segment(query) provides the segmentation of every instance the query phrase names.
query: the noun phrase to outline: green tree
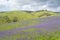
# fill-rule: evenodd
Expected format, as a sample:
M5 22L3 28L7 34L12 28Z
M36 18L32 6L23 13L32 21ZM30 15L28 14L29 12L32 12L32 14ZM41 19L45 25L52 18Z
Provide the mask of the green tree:
M3 19L8 23L12 22L11 21L9 17L8 16L4 16Z
M18 17L14 17L13 20L13 22L17 22L18 21Z

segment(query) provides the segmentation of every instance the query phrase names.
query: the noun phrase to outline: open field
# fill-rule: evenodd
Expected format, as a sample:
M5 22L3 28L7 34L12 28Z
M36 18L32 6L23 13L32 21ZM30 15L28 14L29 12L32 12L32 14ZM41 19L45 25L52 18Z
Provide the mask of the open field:
M0 22L0 40L60 40L60 36L59 35L60 35L60 15L58 16L58 14L52 12L46 12L46 11L43 11L43 12L38 12L36 13L37 12L27 13L27 12L12 12L10 13L10 12L6 12L6 13L0 13L0 16L1 18L0 18L0 21L2 21L2 22ZM8 16L9 18L10 19L9 21L6 21L6 19L4 19L5 16ZM17 21L15 21L14 17L17 17L18 19ZM48 15L43 13L48 13ZM4 16L4 17L1 17ZM41 14L40 13L41 13ZM2 19L3 18L3 19ZM14 20L13 19L14 19ZM2 21L3 20L3 21ZM11 21L10 20L11 20ZM10 21L10 22L9 21Z

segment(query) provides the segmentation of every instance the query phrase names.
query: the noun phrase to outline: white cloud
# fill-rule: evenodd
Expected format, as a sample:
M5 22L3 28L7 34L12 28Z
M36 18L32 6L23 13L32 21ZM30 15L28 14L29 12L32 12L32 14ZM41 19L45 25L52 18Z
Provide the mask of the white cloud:
M16 10L18 5L16 2L16 0L10 0L6 3L9 3L7 4L11 11L12 10Z
M57 7L57 11L60 11L60 7Z
M49 7L50 4L48 0L46 3L44 2L39 1L41 2L37 2L37 0L36 1L30 0L7 0L9 1L5 0L0 0L0 6L3 6L1 7L3 8L0 7L0 11L7 9L5 8L9 9L5 11L12 10L27 10L32 11L43 10L41 9L45 10L48 9L46 10L53 11L60 11L60 7L53 8ZM44 5L41 5L42 4ZM3 7L4 6L6 7Z
M0 0L0 5L7 5L7 1L5 0Z

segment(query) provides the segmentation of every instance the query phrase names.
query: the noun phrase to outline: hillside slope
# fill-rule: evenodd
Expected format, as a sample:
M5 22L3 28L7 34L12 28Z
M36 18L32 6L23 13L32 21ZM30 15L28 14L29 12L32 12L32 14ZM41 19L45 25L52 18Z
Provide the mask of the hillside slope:
M42 18L40 19L42 21L43 20L44 22L37 24L33 26L31 24L30 26L18 27L12 29L14 29L6 30L5 28L2 28L2 29L5 29L5 30L2 31L0 31L0 40L9 40L10 39L10 40L40 40L41 39L41 40L60 40L60 36L59 35L60 35L60 17L56 17L54 16L54 17ZM6 27L6 28L10 28L11 26L9 25L9 27ZM38 18L37 20L39 20ZM27 22L27 21L26 21ZM12 26L13 27L13 26ZM1 29L0 30L1 30Z
M52 16L56 16L60 15L58 12L53 12L45 10L40 10L42 11L33 12L32 14L40 18L45 17Z
M56 12L52 12L44 10L40 10L42 11L35 11L37 12L29 11L16 11L4 12L0 12L0 24L2 24L8 22L8 23L13 22L24 20L28 20L37 18L41 18L53 16L60 16L60 14Z

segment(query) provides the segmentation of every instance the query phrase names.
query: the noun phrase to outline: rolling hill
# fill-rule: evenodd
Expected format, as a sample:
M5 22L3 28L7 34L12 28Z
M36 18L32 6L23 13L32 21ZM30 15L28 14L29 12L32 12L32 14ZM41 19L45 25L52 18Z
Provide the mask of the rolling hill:
M60 12L53 12L45 10L40 10L42 11L14 11L4 12L0 12L0 40L60 40L60 35L59 37L60 33Z
M0 12L0 24L2 24L8 22L8 23L18 21L24 20L28 20L32 19L41 18L53 16L60 16L60 13L58 12L53 12L45 10L41 10L39 11L12 11L4 12Z

